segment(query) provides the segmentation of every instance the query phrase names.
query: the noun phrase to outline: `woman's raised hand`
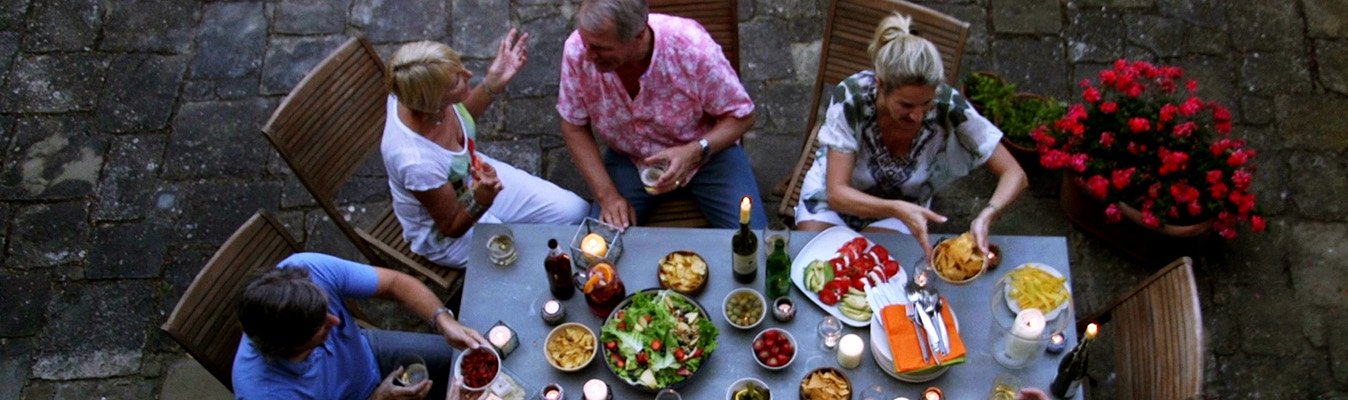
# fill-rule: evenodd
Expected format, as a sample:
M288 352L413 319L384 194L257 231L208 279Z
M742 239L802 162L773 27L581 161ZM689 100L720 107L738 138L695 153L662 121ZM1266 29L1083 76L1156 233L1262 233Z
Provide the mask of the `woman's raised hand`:
M495 198L503 189L503 184L499 179L494 168L489 163L483 162L479 162L476 168L470 168L474 178L474 181L472 186L474 199L478 204L492 204Z
M513 28L499 42L497 54L490 65L483 83L489 92L498 93L509 83L527 60L527 42L530 35L526 33L520 34L516 39L517 29Z

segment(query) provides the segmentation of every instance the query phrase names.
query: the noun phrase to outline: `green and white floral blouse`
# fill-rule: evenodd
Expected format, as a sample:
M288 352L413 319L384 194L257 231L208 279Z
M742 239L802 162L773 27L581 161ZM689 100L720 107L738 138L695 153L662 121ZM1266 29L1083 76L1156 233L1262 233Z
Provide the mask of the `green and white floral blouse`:
M924 118L922 129L908 155L893 155L882 145L877 120L876 100L878 88L874 72L867 70L848 77L834 88L824 121L818 134L819 147L814 162L804 178L798 210L813 214L830 212L825 184L828 150L856 154L856 160L852 175L852 185L859 190L881 198L898 199L926 205L937 191L969 173L990 159L1003 133L973 109L962 95L945 83L938 87L934 107ZM856 217L838 213L851 228L860 229L879 219Z

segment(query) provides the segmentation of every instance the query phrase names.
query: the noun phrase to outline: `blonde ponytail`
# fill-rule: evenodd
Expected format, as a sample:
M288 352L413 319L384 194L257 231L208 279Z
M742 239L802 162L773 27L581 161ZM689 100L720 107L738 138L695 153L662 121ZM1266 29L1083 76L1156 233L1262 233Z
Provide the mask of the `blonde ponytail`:
M877 77L883 85L881 89L887 91L904 85L938 85L943 82L943 65L938 51L929 40L911 34L912 19L896 12L882 20L878 25L868 48L868 52L872 59Z
M431 41L422 41L407 44L399 48L393 55L388 63L388 88L398 98L399 102L413 111L428 114L440 114L441 100L449 83L465 70L458 53L446 45Z

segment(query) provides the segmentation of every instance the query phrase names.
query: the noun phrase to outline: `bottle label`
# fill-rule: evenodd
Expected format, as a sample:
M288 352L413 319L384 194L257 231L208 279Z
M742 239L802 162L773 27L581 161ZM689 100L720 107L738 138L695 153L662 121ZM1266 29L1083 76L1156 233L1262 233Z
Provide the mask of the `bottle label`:
M756 258L757 253L752 253L748 255L733 254L732 263L734 272L742 275L747 274L753 274L757 271Z

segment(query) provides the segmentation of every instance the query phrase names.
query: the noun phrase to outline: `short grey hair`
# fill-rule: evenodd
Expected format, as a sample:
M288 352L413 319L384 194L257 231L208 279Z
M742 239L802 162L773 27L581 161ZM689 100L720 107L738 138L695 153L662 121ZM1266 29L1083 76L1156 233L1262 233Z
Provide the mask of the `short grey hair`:
M924 38L911 34L911 19L897 12L883 19L878 25L868 51L872 58L877 77L882 83L881 89L888 91L905 85L921 85L936 86L944 81L942 60L939 53L933 44Z
M607 23L612 23L619 39L625 42L633 40L645 29L649 12L649 8L645 0L584 0L577 14L577 23L579 28L591 32L601 31Z

